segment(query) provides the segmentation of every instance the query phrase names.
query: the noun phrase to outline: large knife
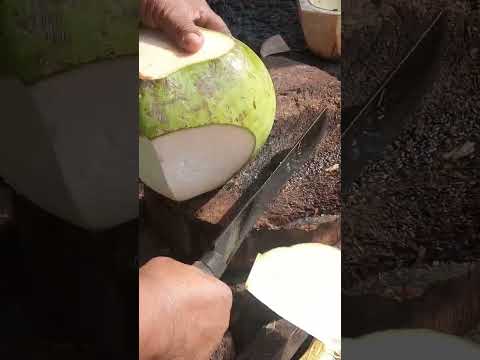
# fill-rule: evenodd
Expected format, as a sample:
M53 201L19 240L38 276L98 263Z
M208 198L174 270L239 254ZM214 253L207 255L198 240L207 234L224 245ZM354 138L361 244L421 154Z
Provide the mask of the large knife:
M348 189L359 176L367 163L378 159L387 145L392 143L403 129L409 114L413 113L432 83L438 68L435 60L440 50L439 44L443 34L442 29L443 11L440 12L398 64L364 105L359 110L353 109L342 109L342 162L342 189Z
M291 177L310 157L313 153L316 147L325 135L328 123L326 117L326 110L323 110L304 134L293 147L288 152L279 164L268 177L266 181L259 185L257 191L252 191L252 195L245 201L215 241L213 249L209 251L198 261L193 265L215 277L220 278L223 274L232 258L240 247L246 237L255 225L258 219L264 212L277 195L282 188Z

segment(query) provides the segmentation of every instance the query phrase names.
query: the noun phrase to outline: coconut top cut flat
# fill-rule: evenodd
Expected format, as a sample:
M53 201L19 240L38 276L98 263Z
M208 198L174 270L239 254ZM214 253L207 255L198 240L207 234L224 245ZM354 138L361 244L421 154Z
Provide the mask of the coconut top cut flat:
M227 35L203 29L204 41L202 48L196 54L188 54L176 49L163 33L142 29L139 38L139 79L140 135L152 140L162 135L179 130L215 124L239 126L252 132L256 138L256 151L264 144L272 128L276 107L275 91L269 73L262 61L248 46Z
M218 58L227 53L235 46L235 40L224 34L204 29L200 30L204 38L204 43L200 50L193 54L189 54L180 50L168 39L164 33L155 30L145 29L141 29L139 36L139 78L142 80L155 80L162 79L171 74L185 67Z
M332 11L337 12L341 12L341 1L339 0L308 0L313 6L322 10Z

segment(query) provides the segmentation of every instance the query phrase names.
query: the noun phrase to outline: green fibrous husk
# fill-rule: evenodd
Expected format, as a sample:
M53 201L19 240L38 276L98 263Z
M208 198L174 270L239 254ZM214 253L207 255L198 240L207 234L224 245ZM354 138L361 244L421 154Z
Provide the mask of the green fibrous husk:
M182 129L217 124L235 125L250 130L256 139L255 153L259 150L268 137L272 127L276 109L275 91L269 74L263 63L252 50L236 39L232 50L218 58L211 60L190 65L160 79L154 80L141 80L139 94L140 135L152 139Z
M27 83L32 83L57 73L67 71L83 64L105 60L138 53L138 1L130 0L109 0L105 1L91 0L78 1L74 0L3 0L0 5L2 28L0 38L2 48L8 56L4 61L3 68L8 67L8 71L14 74Z

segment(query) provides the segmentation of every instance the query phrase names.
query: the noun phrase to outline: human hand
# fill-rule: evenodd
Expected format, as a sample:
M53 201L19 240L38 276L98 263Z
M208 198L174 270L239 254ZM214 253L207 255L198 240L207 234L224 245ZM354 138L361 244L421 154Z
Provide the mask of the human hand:
M143 24L148 27L161 29L182 49L190 53L195 53L200 49L203 43L203 38L198 27L202 27L212 30L230 34L228 28L222 19L216 14L212 10L205 0L140 0L140 17Z
M220 281L207 275L195 267L187 265L168 258L160 257L151 260L140 269L139 276L139 360L168 360L173 359L208 360L221 341L228 327L232 302L232 295L229 287Z

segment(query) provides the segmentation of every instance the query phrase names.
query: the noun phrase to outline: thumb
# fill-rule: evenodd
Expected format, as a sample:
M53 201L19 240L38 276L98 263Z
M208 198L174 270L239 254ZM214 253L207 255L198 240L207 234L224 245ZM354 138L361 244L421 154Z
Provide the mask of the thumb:
M175 43L179 47L185 51L189 53L194 53L198 51L202 46L204 40L199 28L194 23L193 19L186 17L180 17L174 16L169 19L170 26L167 26L166 31L167 33Z

